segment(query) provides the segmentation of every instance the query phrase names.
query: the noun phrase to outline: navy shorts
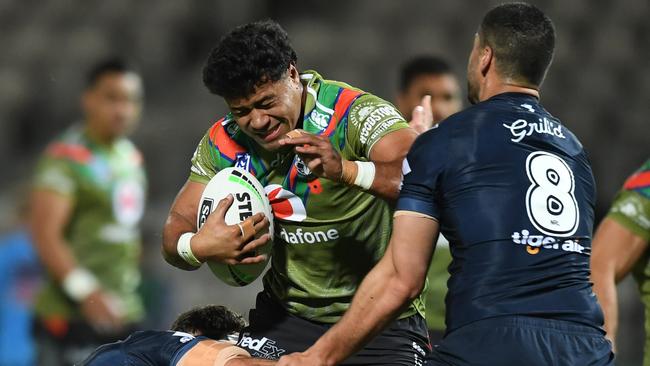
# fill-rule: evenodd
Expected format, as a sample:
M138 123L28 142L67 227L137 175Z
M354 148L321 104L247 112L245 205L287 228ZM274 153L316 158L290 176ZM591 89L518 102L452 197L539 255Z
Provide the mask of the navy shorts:
M605 332L601 329L574 322L522 316L511 316L486 319L472 323L452 331L434 349L427 365L443 365L536 366L575 366L587 366L614 365L614 355L611 348L611 344L604 336Z
M277 359L281 356L295 352L302 352L315 343L332 325L315 322L289 314L266 293L262 291L257 298L256 308L250 311L250 326L241 331L239 341L237 345L247 351L254 357L269 359ZM426 323L423 317L415 315L395 321L359 352L343 362L339 365L386 365L423 366L425 357L429 350L429 344Z

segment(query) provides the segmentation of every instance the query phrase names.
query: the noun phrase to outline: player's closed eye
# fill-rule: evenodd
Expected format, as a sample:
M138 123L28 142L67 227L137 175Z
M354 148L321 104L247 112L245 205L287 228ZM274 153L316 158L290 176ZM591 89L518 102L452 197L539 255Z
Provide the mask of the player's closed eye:
M243 117L249 114L251 110L247 109L232 109L231 112L235 117Z
M443 100L446 101L451 101L457 98L456 97L454 94L443 94L442 97Z
M274 101L270 101L272 102L267 102L263 104L257 106L257 108L262 109L269 109L273 107L274 105Z

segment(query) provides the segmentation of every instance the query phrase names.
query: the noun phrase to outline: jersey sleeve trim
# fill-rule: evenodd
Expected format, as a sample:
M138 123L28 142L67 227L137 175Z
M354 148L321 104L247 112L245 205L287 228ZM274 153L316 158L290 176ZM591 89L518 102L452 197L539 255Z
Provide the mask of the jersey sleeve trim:
M190 171L189 181L206 185L208 184L210 180L207 176L197 173L192 169L191 173Z
M650 240L650 200L637 192L622 190L617 196L607 216L615 221L630 231L647 241Z
M393 128L388 129L379 135L379 136L368 148L368 158L372 154L372 150L376 144L377 143L384 137L390 134L391 133L399 131L408 128L410 128L408 124L404 121L404 124L397 122L391 127Z
M396 211L409 212L418 214L429 217L434 220L439 221L438 215L432 205L421 200L407 196L401 195L399 199L397 204Z
M398 210L394 213L393 217L397 217L404 216L422 218L429 219L437 222L439 220L438 219L432 216L418 212L405 210Z

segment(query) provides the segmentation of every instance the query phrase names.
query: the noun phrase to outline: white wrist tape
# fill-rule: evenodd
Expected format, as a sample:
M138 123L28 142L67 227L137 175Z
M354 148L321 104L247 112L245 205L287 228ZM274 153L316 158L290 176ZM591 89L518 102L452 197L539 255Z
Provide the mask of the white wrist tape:
M62 281L62 288L69 297L78 302L82 301L99 288L99 283L93 274L87 270L81 267L77 267L68 273Z
M190 243L192 238L195 234L190 232L188 232L181 235L177 243L177 251L180 257L187 263L195 267L199 267L203 264L196 257L192 251Z
M374 180L375 176L375 164L372 162L367 162L355 161L356 165L357 165L358 169L357 175L354 182L354 185L366 190L370 189Z

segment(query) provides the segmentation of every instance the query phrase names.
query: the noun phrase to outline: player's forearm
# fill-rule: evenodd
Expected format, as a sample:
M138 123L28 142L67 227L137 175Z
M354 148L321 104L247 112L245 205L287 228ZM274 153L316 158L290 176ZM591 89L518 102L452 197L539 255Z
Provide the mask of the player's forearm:
M61 282L71 271L77 267L77 261L72 252L69 246L61 235L54 233L49 233L33 226L32 232L34 244L39 257L49 273L52 275L57 282Z
M367 276L362 283L355 296L351 306L342 319L323 336L306 352L316 355L328 365L334 365L344 360L360 349L390 323L394 320L407 303L419 293L418 289L403 282L394 270L390 261L382 260Z
M230 360L224 365L227 366L264 366L275 365L276 361L258 359L244 358L238 358L236 359Z
M592 272L592 279L594 283L594 287L593 289L601 306L604 316L604 328L607 333L607 336L614 344L618 325L618 302L615 277L613 271L602 268L594 268Z
M183 260L178 254L177 247L180 236L187 232L193 232L195 229L194 225L185 217L172 210L169 215L164 225L162 242L162 254L165 260L170 264L178 268L185 270L195 270L199 267L194 267Z
M375 163L375 178L370 189L369 190L372 194L385 200L392 204L396 202L399 195L400 184L402 180L401 163L385 163Z

